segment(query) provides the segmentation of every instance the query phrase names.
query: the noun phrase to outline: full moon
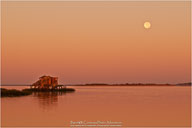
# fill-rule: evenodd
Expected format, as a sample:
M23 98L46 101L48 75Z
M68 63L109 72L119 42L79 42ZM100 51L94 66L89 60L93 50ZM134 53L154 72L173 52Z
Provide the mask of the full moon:
M144 28L149 29L151 27L151 23L149 22L145 22L144 24Z

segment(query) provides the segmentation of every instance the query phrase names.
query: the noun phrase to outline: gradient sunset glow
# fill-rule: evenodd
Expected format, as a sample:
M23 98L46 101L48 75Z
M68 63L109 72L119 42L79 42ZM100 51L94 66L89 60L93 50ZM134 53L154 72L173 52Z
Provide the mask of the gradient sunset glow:
M40 76L45 74L59 77L60 83L74 84L77 83L117 83L137 82L146 83L170 83L189 82L190 80L190 29L190 2L99 2L66 2L2 2L2 84L30 84L36 80ZM144 29L144 22L149 21L152 25L150 29Z

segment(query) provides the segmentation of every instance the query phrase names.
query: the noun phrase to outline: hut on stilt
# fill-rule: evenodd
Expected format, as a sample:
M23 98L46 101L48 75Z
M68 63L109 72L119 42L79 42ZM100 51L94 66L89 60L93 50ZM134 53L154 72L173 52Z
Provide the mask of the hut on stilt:
M61 89L66 87L63 85L58 85L58 77L54 77L43 75L45 76L41 76L38 81L37 81L31 85L31 88L40 89Z

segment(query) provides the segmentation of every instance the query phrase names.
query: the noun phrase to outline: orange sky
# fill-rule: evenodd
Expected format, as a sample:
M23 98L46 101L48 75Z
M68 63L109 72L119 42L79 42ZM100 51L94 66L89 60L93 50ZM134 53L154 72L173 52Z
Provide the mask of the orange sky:
M2 2L2 84L30 84L39 78L38 77L45 74L59 77L59 82L64 84L85 83L115 83L138 82L171 83L186 82L190 82L190 2ZM150 29L144 29L143 24L146 21L150 21L152 26Z

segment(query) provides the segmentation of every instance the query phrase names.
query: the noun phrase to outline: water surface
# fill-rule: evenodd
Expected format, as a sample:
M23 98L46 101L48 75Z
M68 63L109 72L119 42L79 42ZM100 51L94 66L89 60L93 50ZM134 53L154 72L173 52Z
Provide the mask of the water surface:
M170 87L166 86L162 87L158 86L143 86L145 87L137 86L126 87L98 86L84 86L86 87L78 86L73 86L77 91L73 93L33 93L32 95L20 97L8 98L1 98L1 105L2 117L1 121L3 126L48 126L70 126L70 121L107 121L122 122L123 127L134 126L173 126L190 126L190 116L191 94L191 90L190 86L181 87L173 86ZM19 89L26 88L26 86L4 86L4 88L14 88Z

